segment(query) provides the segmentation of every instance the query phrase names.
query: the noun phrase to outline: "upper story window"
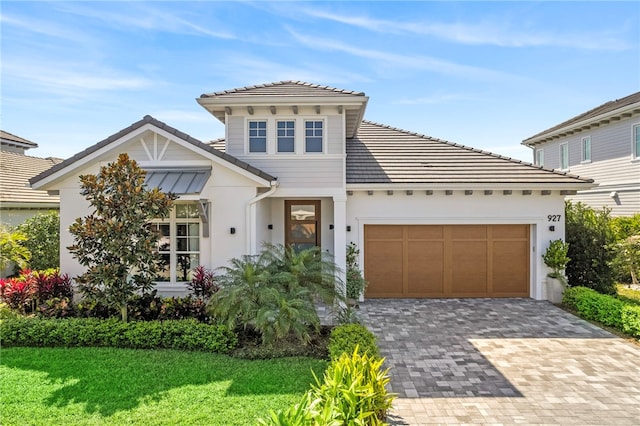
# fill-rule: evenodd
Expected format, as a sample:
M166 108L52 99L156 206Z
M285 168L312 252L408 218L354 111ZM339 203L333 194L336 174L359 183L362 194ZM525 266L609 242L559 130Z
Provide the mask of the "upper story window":
M305 121L305 152L323 152L323 121Z
M537 149L535 153L535 159L536 165L540 166L544 166L544 150L542 149Z
M164 269L155 280L159 282L183 282L191 280L192 271L200 264L200 229L201 223L197 203L188 203L186 204L176 204L172 210L169 218L152 222L150 226L159 234L157 249L160 255Z
M564 143L560 144L560 167L563 171L569 168L569 150L568 143Z
M267 147L267 125L266 121L249 121L249 152L256 153L266 153Z
M282 153L293 153L295 150L295 121L277 121L277 152Z
M640 158L640 124L638 124L633 127L633 158Z
M586 136L588 137L584 137L581 139L582 149L582 162L591 162L591 140L590 136Z

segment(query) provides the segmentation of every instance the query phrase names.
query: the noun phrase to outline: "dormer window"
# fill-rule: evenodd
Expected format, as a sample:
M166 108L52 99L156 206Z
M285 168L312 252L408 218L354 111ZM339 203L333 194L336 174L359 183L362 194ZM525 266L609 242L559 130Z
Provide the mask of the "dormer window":
M318 121L314 120L312 121L305 121L305 152L312 153L323 152L323 121Z
M260 121L254 120L248 122L249 126L249 152L254 153L266 153L267 149L267 125L266 121Z
M295 152L295 121L291 120L292 121L277 121L277 153L291 153Z

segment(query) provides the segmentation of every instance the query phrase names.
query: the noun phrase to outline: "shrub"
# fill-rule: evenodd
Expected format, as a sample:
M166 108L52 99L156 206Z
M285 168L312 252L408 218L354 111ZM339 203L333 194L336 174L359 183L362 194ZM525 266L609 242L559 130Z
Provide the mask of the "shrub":
M604 294L615 294L615 289L612 269L610 264L614 256L611 245L614 241L614 236L610 224L609 210L605 209L596 211L580 203L573 204L567 200L565 211L566 215L566 241L569 245L568 256L571 260L567 265L566 272L570 286L582 286L590 288Z
M622 308L622 317L621 321L623 326L623 331L628 334L636 338L640 338L640 306L634 305L627 305Z
M330 359L338 359L343 353L352 354L356 348L359 348L360 352L371 357L379 358L380 356L378 348L376 344L376 339L375 335L362 325L358 324L348 324L335 327L331 333L328 347Z
M197 297L202 298L206 300L210 299L212 295L220 289L215 279L214 273L203 266L201 264L193 270L191 282L187 284L187 288Z
M45 319L20 317L7 319L0 322L0 332L3 346L61 346L65 347L82 346L108 346L128 348L154 349L158 348L192 350L198 350L223 353L229 353L237 344L237 335L223 325L210 325L191 320L152 322L135 321L124 323L114 319Z
M552 269L552 272L548 274L548 277L556 279L563 283L565 285L567 284L564 272L567 264L571 259L567 257L569 245L560 239L552 241L542 257L546 266Z
M43 270L57 268L59 267L60 226L59 212L55 211L51 211L44 213L40 213L28 219L22 224L17 227L17 231L25 235L27 239L22 243L31 253L32 256L28 264L31 269L38 270Z
M8 275L13 275L15 267L19 269L25 268L28 262L31 258L31 252L24 246L24 242L27 240L27 236L18 231L12 232L5 227L0 225L0 273L6 273Z
M73 290L70 278L65 274L61 276L56 268L44 271L39 271L23 270L18 277L0 280L0 296L5 303L11 308L24 314L28 313L32 313L36 311L50 300L55 299L65 299L70 300L73 296Z
M358 300L360 296L364 291L367 285L367 282L364 278L358 264L358 257L360 252L356 245L352 242L347 245L346 254L346 295L348 299Z

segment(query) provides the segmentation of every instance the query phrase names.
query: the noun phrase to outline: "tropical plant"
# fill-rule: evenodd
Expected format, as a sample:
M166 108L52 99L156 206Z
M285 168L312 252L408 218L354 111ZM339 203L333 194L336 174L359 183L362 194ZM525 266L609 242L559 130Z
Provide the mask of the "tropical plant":
M31 253L24 244L28 237L21 232L17 231L12 232L4 226L0 226L0 273L6 271L8 275L13 275L15 266L19 269L24 269L31 258Z
M196 296L208 300L213 294L219 290L219 286L216 282L213 271L209 270L200 264L193 270L191 282L187 283L187 288Z
M570 286L584 286L605 294L615 294L615 289L612 269L610 265L614 255L611 245L614 241L614 237L610 224L609 209L595 210L579 202L574 204L567 200L565 209L566 215L566 241L569 245L568 256L571 260L567 265L566 272Z
M59 212L55 211L51 211L44 213L40 213L28 219L16 229L28 238L22 244L31 252L32 256L28 264L31 270L45 270L59 267L60 226Z
M42 305L53 299L66 299L68 303L73 296L73 290L70 278L65 274L61 276L58 269L49 269L51 270L40 271L24 270L16 277L5 279L0 279L0 296L5 303L11 308L24 314L34 312Z
M118 309L123 321L127 321L127 305L135 293L149 291L152 287L152 283L162 267L156 248L158 236L148 225L150 219L167 217L177 195L164 193L157 188L149 189L144 184L146 172L125 154L120 154L117 160L102 167L97 175L80 175L81 193L94 209L88 216L76 219L69 229L74 238L74 244L67 248L87 271L76 279L85 298L99 300Z
M565 285L567 284L566 278L564 274L567 264L571 259L567 256L569 245L560 239L552 241L542 257L545 265L553 270L547 276L558 280Z
M232 328L240 326L258 331L264 344L269 344L291 337L305 343L309 341L312 333L317 333L320 325L315 303L319 299L332 304L336 297L336 265L317 248L296 252L293 248L280 245L266 245L263 251L258 255L235 258L230 261L230 266L220 268L223 272L218 278L221 289L214 294L210 302L212 315Z
M367 285L367 281L364 278L358 264L358 257L360 252L355 243L352 242L347 245L346 256L346 295L348 299L358 300L363 293Z

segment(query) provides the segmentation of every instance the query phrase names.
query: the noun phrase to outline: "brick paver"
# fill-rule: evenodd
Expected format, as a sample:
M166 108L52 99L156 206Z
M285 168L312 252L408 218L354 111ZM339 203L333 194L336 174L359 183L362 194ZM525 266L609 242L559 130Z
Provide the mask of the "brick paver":
M429 299L379 300L372 299L360 304L360 318L377 335L380 348L391 374L391 391L398 394L390 418L391 424L400 425L462 424L587 425L640 425L640 347L617 337L546 302L523 299Z

